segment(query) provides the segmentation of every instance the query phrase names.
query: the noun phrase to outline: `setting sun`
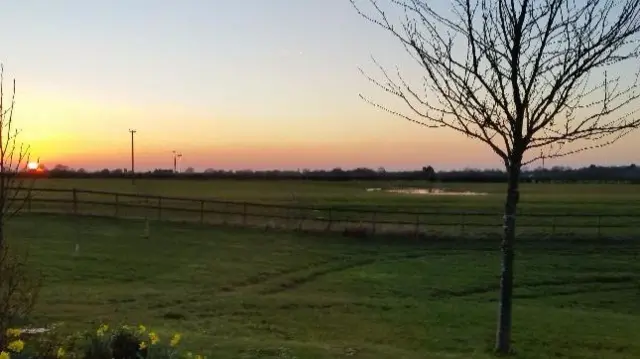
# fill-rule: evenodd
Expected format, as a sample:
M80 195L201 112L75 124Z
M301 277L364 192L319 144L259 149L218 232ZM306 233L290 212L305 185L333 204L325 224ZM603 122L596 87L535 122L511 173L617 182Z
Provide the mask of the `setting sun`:
M39 167L39 163L35 162L29 162L27 165L27 169L32 170L37 170Z

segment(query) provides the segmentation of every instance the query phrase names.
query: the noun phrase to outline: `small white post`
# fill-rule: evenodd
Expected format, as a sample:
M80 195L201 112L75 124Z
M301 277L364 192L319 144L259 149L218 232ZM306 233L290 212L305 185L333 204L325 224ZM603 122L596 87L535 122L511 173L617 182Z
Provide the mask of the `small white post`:
M150 236L150 230L149 221L147 217L145 220L145 227L144 234L144 238L149 238Z

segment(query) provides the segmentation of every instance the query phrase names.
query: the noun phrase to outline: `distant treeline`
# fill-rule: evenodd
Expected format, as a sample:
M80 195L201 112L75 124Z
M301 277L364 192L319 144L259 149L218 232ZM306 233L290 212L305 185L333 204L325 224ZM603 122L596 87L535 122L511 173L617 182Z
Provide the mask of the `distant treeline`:
M383 168L374 169L366 168L360 168L345 170L338 168L331 170L302 170L298 171L278 170L261 171L243 170L228 171L224 170L208 169L203 172L196 172L191 167L180 173L164 169L135 173L136 178L196 179L273 180L290 180L294 179L305 180L339 181L358 180L401 180L408 181L415 180L445 182L506 182L507 174L501 170L482 170L470 169L447 171L437 171L429 165L418 170L408 171L387 171ZM522 175L522 182L580 182L584 181L640 183L640 168L633 164L628 166L598 166L594 165L575 169L557 166L549 169L541 168L530 170L525 170ZM73 169L62 165L58 165L36 175L52 178L130 178L132 173L122 169L111 170L107 169L92 172L81 169Z

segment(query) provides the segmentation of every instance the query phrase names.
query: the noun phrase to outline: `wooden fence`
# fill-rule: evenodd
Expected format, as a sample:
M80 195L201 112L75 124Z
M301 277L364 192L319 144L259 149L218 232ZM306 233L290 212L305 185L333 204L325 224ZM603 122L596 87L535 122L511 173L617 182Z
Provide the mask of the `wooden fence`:
M499 235L502 230L502 214L466 211L454 213L441 211L421 212L300 206L227 201L208 199L186 198L75 189L50 189L36 188L24 195L24 211L35 213L67 213L81 215L113 216L127 218L146 218L152 220L169 220L195 222L205 224L228 225L309 231L333 231L347 233L355 236L375 234L395 234L417 236L439 236L474 237ZM528 235L544 238L567 236L596 238L640 238L640 217L636 214L538 214L528 213L518 215L518 235Z

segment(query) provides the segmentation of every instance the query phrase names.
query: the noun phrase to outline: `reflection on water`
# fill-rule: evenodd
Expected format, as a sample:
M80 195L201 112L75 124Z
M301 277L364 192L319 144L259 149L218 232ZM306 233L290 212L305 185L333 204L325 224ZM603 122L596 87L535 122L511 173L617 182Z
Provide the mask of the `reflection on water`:
M394 193L408 194L423 195L447 195L466 196L470 196L487 195L488 193L481 192L463 191L446 191L442 189L436 188L412 188L392 189L388 189L384 190L381 188L367 188L368 192L382 191Z

